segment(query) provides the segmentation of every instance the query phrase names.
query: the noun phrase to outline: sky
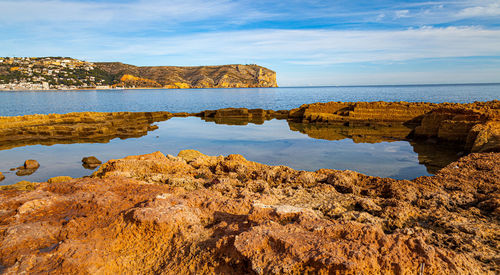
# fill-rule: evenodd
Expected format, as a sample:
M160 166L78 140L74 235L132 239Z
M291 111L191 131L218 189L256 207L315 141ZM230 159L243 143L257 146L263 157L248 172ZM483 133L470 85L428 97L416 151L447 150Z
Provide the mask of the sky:
M331 1L197 0L97 0L91 1L67 0L0 0L0 56L67 56L90 61L117 61L140 66L171 65L185 66L235 64L259 64L277 72L278 86L367 85L473 83L500 83L500 0L436 1L347 0Z

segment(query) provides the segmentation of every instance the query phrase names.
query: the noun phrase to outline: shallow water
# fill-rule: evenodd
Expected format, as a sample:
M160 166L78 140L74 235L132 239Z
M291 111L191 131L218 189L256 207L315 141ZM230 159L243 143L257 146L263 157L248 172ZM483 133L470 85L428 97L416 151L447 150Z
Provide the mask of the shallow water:
M234 125L218 124L204 121L196 117L172 118L166 121L155 123L160 127L139 138L120 139L116 138L107 143L85 143L23 146L0 151L0 170L7 177L0 185L11 184L22 180L35 181L44 181L51 177L64 175L75 177L89 175L94 171L83 168L80 160L86 156L95 156L104 162L110 159L121 158L130 155L144 154L156 151L174 155L184 149L196 149L207 155L241 154L249 160L271 165L285 165L296 169L313 171L322 168L354 170L368 175L404 179L411 179L421 176L429 175L437 169L457 159L457 150L431 144L383 139L378 140L368 139L368 143L362 143L367 139L359 136L354 137L345 134L335 126L320 129L322 137L314 138L317 131L310 133L307 128L301 129L295 124L290 124L285 120L275 120L266 121L262 124ZM37 159L42 166L34 173L27 176L18 176L8 169L20 166L27 159Z
M477 84L475 85L428 85L382 86L334 87L261 88L243 89L220 89L122 90L86 91L53 91L47 92L25 91L0 91L0 116L11 116L15 115L61 113L91 111L102 112L135 111L145 112L151 111L190 112L233 107L260 108L278 110L296 108L303 104L318 102L339 101L386 101L431 102L435 103L448 102L462 103L500 99L500 84Z

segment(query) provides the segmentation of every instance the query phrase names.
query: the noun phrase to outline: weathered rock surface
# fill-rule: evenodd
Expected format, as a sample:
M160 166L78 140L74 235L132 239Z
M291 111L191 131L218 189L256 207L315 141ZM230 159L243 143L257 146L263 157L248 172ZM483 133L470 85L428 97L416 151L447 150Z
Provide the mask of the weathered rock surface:
M9 117L0 117L0 150L8 149L21 146L40 144L47 145L64 143L105 142L115 138L119 138L123 139L127 138L145 136L147 132L157 129L157 126L152 123L167 120L173 116L168 112L121 112L109 113L83 112L81 113L56 114L42 115L32 115Z
M478 153L469 155L450 165L432 177L422 177L412 181L370 177L351 171L319 170L315 172L298 171L282 166L268 166L246 160L240 155L212 157L189 151L176 157L158 152L147 155L127 157L105 163L90 178L74 179L61 183L43 183L32 186L34 191L0 190L0 262L7 274L24 273L58 273L213 274L327 273L334 274L417 274L421 271L425 274L497 274L500 270L498 263L500 252L500 153Z
M210 66L186 67L171 66L141 67L115 62L105 62L101 63L95 63L98 68L108 73L117 79L120 79L118 86L128 87L177 88L175 89L192 88L238 88L261 87L277 87L276 77L276 73L269 69L256 65L232 65Z
M500 101L491 101L489 102L477 102L468 104L446 103L439 104L425 103L391 102L334 102L307 104L289 111L289 118L310 124L337 124L342 123L348 126L352 125L375 124L381 125L398 122L411 129L409 136L420 138L436 138L443 141L461 144L466 151L477 152L500 151ZM402 132L395 132L396 137Z
M31 160L26 160L24 163L24 168L27 169L35 169L39 168L40 164L39 165L38 161L30 159Z
M0 181L4 180L5 178L5 177L1 171L0 173Z
M47 180L48 183L60 183L67 182L73 179L71 178L73 177L67 176L56 176L58 177L53 177Z

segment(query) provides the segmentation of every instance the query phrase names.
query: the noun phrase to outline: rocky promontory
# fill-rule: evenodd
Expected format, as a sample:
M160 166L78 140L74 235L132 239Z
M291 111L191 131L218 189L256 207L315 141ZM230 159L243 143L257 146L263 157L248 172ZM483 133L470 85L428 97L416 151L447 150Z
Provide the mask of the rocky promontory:
M0 90L64 90L87 89L136 88L162 88L166 89L173 88L177 89L190 88L236 88L277 87L275 71L254 64L248 65L235 64L231 65L184 67L176 66L148 66L140 67L118 62L89 62L67 57L12 57L8 58L0 57Z
M168 66L147 66L141 67L115 62L102 62L95 64L98 68L108 73L119 81L115 86L126 87L176 88L243 88L266 87L277 87L276 76L275 72L267 68L256 65L240 65L202 66L190 67Z
M90 177L78 179L64 178L43 183L21 184L0 192L0 264L6 274L34 273L81 274L305 274L495 274L500 272L498 264L500 222L500 153L479 153L469 155L443 169L435 176L418 178L412 181L372 177L353 172L323 169L315 172L297 171L284 166L269 166L245 160L241 155L207 156L195 151L180 152L178 157L156 153L113 160L104 164Z

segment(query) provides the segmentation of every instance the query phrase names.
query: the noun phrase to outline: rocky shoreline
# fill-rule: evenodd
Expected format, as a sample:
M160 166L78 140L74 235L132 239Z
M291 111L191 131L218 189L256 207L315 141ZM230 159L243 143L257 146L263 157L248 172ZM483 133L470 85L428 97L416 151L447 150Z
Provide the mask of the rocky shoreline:
M449 103L436 104L430 103L384 102L335 102L306 104L296 109L276 111L272 110L237 108L228 108L216 110L207 110L197 113L141 112L126 112L104 113L93 112L5 117L0 117L0 149L7 149L19 146L38 144L73 143L89 141L106 142L113 138L140 137L155 129L154 122L164 121L174 117L182 117L195 116L214 123L242 125L250 123L260 124L269 119L288 119L291 130L297 130L313 136L321 136L321 128L328 129L335 127L348 136L358 137L365 142L377 142L389 140L435 139L436 142L451 143L461 146L465 152L481 152L500 151L500 101L491 101L465 104Z
M479 153L471 154L441 170L436 176L419 178L412 181L372 177L353 172L323 169L315 172L298 171L282 166L270 166L248 161L239 155L211 157L192 150L180 152L179 156L164 155L160 152L110 161L104 164L90 177L78 179L55 179L45 183L21 184L18 189L0 191L0 262L6 274L55 272L60 273L164 273L281 274L288 273L405 274L498 274L500 218L500 153Z
M500 126L500 100L467 104L449 104L365 102L349 103L336 102L308 104L296 109L279 111L237 108L204 111L199 113L79 113L9 117L0 117L0 148L6 149L29 144L71 143L141 136L155 129L154 123L176 117L196 116L210 122L238 125L263 122L270 119L287 119L291 129L319 138L333 139L349 137L360 142L431 139L435 142L460 146L466 155L430 177L420 177L412 181L367 176L356 172L322 169L315 172L299 171L283 166L270 166L248 161L239 155L207 156L193 150L181 151L177 157L158 152L108 161L89 177L76 179L57 177L41 183L24 182L0 188L0 266L6 274L31 273L158 273L287 274L291 273L392 274L495 274L500 272Z

